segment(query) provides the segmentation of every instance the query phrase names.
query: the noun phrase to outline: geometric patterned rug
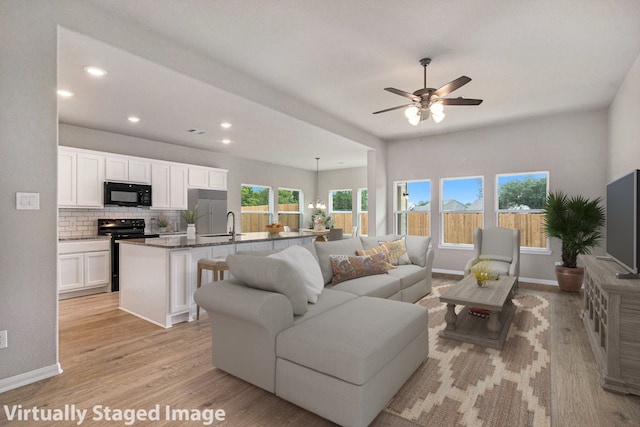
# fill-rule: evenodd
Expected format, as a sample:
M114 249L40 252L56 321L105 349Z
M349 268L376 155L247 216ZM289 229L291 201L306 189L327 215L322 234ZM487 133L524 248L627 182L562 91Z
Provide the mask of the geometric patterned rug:
M545 297L519 292L513 299L516 310L503 350L492 349L439 337L438 333L445 325L446 304L440 302L438 297L451 285L439 285L434 283L433 292L417 303L429 308L429 356L387 406L385 411L422 426L527 426L542 427L550 425L551 387L549 352L549 301Z

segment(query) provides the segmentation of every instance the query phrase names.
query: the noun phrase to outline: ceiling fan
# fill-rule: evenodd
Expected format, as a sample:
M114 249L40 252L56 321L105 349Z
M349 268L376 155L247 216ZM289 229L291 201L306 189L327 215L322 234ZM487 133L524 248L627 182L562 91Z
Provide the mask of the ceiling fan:
M377 114L404 108L406 108L405 115L411 124L415 126L422 120L427 120L431 115L437 124L445 117L444 110L444 105L479 105L484 101L480 99L469 99L460 97L456 98L443 98L448 94L470 82L472 79L466 76L462 76L446 84L438 89L431 88L427 88L426 83L426 68L431 63L431 58L424 58L419 61L424 70L424 87L411 93L390 87L383 89L389 92L411 99L412 103L386 109L372 113Z

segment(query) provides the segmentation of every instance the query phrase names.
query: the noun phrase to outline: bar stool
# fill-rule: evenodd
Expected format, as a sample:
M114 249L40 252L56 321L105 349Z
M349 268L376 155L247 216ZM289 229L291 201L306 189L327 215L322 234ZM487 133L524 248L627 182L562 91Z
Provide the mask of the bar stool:
M220 258L210 259L204 258L199 260L198 259L197 270L197 288L200 288L202 283L202 274L203 270L209 270L213 272L213 281L224 280L224 271L228 270L228 266L226 263L226 258ZM197 314L196 319L199 320L199 315L200 307L201 306L197 305Z

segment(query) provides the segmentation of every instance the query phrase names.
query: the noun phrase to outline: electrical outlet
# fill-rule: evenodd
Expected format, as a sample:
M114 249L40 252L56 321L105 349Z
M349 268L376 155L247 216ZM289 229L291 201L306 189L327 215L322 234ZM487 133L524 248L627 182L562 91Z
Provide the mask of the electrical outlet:
M7 330L2 330L4 331L0 331L0 349L9 347L8 346L7 335Z

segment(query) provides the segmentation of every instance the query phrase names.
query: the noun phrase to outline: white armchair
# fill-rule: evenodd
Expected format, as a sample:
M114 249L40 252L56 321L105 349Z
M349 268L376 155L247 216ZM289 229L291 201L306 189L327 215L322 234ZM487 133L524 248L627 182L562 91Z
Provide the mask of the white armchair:
M472 259L467 262L463 273L467 275L471 273L471 267L479 261L486 261L489 265L491 271L502 275L519 276L520 253L520 230L516 229L500 228L477 228L474 232L474 254Z

